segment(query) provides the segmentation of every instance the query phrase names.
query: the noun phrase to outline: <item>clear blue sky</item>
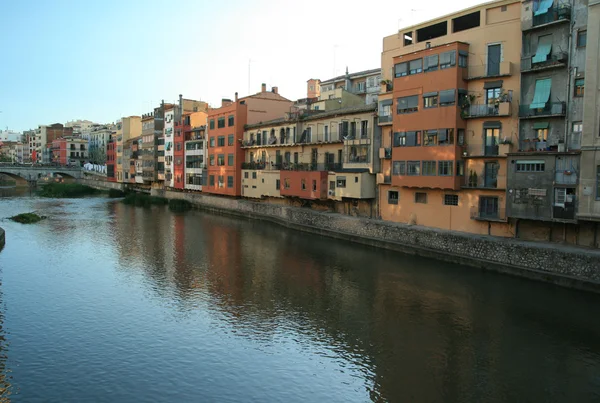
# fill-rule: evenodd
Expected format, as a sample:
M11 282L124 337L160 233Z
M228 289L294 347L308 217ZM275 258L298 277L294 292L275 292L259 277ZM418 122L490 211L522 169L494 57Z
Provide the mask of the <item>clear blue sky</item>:
M430 0L411 5L407 2L374 0L367 3L346 1L226 0L220 1L182 0L176 2L129 0L0 0L0 47L2 54L0 65L0 127L22 131L39 125L78 119L88 119L101 123L112 122L122 116L137 115L148 112L163 99L174 102L180 92L187 98L205 100L216 106L222 97L232 97L236 91L242 96L259 91L261 82L278 86L282 95L292 99L304 97L308 77L326 79L343 72L347 64L352 72L379 67L383 37L394 33L399 28L480 3L480 0ZM251 76L248 82L249 59Z

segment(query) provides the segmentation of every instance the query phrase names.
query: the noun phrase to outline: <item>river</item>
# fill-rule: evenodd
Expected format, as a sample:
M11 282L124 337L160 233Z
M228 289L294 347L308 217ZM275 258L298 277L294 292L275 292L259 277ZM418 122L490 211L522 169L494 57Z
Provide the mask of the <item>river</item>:
M0 254L0 366L3 401L19 402L445 402L584 402L600 400L600 296L522 279L293 231L269 223L219 216L196 211L172 214L166 207L136 208L106 198L43 199L25 195L0 198L0 218L34 210L49 217L38 224L26 225L0 220L8 242Z

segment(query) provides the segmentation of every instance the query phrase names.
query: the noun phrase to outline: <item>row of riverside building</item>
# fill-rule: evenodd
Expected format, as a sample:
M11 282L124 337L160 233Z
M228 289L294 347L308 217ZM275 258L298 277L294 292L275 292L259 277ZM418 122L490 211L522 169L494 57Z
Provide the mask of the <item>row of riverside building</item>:
M267 90L265 83L257 94L222 100L221 107L211 108L204 102L182 99L172 104L162 103L148 114L120 119L107 147L107 174L110 180L141 187L193 191L288 205L463 232L534 240L555 241L593 247L600 245L600 121L599 85L600 0L552 0L518 1L493 1L399 31L384 38L380 68L323 80L307 80L307 97L293 102L279 94L277 86Z

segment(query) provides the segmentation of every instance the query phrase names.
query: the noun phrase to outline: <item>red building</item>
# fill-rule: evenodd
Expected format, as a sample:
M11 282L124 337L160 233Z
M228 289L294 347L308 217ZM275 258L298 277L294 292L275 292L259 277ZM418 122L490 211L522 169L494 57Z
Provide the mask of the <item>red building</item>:
M178 189L184 189L185 181L185 163L184 159L185 151L184 153L185 133L191 130L191 120L190 113L183 113L180 121L175 121L175 135L173 140L174 144L174 166L175 188Z
M208 112L208 130L207 134L208 140L208 178L207 185L202 187L202 192L232 196L241 196L241 165L245 158L244 151L241 147L245 125L271 120L283 116L290 111L293 102L279 95L277 87L273 87L271 91L267 91L266 84L262 84L261 92L239 99L236 92L235 101L223 99L221 107Z
M116 182L115 171L115 154L116 156L115 148L116 142L112 135L107 145L106 159L107 171L107 177L108 181L112 182Z

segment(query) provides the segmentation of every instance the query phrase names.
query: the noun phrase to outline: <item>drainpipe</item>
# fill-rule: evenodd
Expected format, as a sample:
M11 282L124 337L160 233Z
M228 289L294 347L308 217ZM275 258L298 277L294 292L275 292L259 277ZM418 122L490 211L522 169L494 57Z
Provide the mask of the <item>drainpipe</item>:
M564 143L565 147L565 151L570 151L568 139L569 137L570 106L571 92L571 80L572 76L571 65L572 56L571 41L573 33L573 29L575 22L571 15L571 21L573 21L569 24L568 51L568 56L567 67L568 75L566 103L566 111ZM574 5L571 1L571 13L573 13Z

